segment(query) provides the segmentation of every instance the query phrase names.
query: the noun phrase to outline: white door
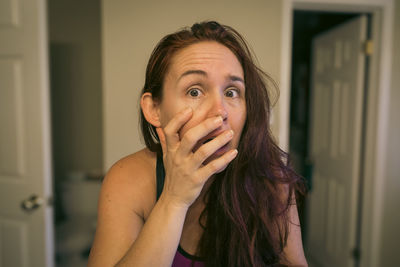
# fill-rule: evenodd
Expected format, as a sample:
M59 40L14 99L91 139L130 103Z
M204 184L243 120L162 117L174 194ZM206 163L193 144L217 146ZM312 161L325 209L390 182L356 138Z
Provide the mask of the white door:
M315 262L319 266L354 266L355 260L351 253L356 246L356 240L359 187L362 116L364 89L365 57L363 46L366 40L367 28L367 19L364 15L323 33L313 40L313 51L311 129L311 157L314 165L312 190L309 196L309 201L307 247L310 261Z
M49 202L52 196L49 101L47 44L46 0L0 0L0 267L48 266L54 266L53 217L53 209Z

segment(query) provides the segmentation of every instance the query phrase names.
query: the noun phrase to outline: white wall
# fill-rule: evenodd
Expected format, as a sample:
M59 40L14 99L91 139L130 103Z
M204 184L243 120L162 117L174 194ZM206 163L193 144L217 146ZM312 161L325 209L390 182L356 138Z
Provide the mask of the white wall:
M126 1L120 0L110 1L102 0L103 36L103 69L104 87L103 92L104 102L104 168L108 169L114 162L123 156L134 152L144 147L139 138L138 115L138 98L144 82L145 66L152 50L158 41L165 35L175 31L184 26L190 26L195 22L206 20L215 20L234 27L248 40L256 55L262 68L276 79L280 76L281 4L280 0L258 1L227 0L215 1L208 0L198 1L186 1L182 0L164 1L151 0L147 1ZM279 125L273 124L273 131L277 135ZM274 122L278 122L278 115L276 112Z

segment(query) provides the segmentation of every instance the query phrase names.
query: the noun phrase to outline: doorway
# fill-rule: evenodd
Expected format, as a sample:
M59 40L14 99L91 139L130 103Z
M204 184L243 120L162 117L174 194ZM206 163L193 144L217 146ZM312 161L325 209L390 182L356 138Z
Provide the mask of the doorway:
M320 12L296 10L293 15L292 56L290 113L290 119L289 152L296 171L306 179L308 190L312 187L310 176L311 169L309 155L309 130L311 95L311 75L312 63L311 59L312 45L312 39L319 34L332 28L359 15L358 13L344 13ZM305 217L304 210L301 211L301 222L305 222ZM302 228L304 237L306 229Z
M101 1L97 0L85 1L47 1L49 40L50 80L52 131L53 167L55 223L56 267L75 267L86 266L89 252L94 236L97 212L97 201L103 174L103 139L101 53Z
M387 172L385 163L388 151L386 135L388 128L388 105L390 97L391 87L390 83L391 79L392 44L393 40L394 0L371 0L367 1L349 0L345 2L333 0L321 0L317 1L303 0L283 0L282 30L282 52L281 79L280 122L281 127L279 135L280 146L287 149L289 141L289 128L291 61L291 52L292 20L294 10L303 10L345 12L366 12L372 14L371 34L374 40L374 49L369 61L369 72L367 76L369 86L366 109L365 150L363 161L364 184L362 195L362 218L363 226L361 230L361 249L360 266L378 266L383 259L381 249L383 223L382 212L384 197L384 183Z
M290 108L290 154L296 171L305 177L311 197L305 200L299 211L306 253L312 266L357 266L359 262L359 253L361 229L362 177L362 165L364 137L361 130L364 126L365 114L361 115L366 104L365 100L367 83L354 77L360 74L364 79L367 72L367 58L361 50L360 39L346 36L350 32L356 35L361 31L363 43L369 38L367 30L371 16L357 13L341 13L306 11L294 11L293 18L291 97ZM348 60L345 66L338 66L343 61ZM346 140L360 145L346 144ZM341 149L338 153L337 144L341 144ZM325 75L319 73L325 67ZM350 72L352 77L343 77ZM353 64L361 58L363 62ZM346 103L350 100L359 104ZM345 215L349 220L342 219ZM342 170L339 174L336 169Z

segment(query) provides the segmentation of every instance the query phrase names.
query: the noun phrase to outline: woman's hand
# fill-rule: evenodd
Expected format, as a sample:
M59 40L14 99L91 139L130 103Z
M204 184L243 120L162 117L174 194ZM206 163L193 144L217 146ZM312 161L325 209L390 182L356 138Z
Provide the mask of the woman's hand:
M204 165L203 162L220 148L229 142L233 136L233 131L229 130L222 133L212 140L202 145L193 153L193 149L199 140L220 127L223 121L220 116L209 118L196 126L188 130L180 140L179 131L183 126L192 116L192 109L188 108L178 114L168 123L164 129L158 128L156 130L159 137L163 152L163 158L166 175L162 196L177 205L181 205L188 207L194 202L199 195L205 183L211 176L227 166L237 155L236 149L230 151Z

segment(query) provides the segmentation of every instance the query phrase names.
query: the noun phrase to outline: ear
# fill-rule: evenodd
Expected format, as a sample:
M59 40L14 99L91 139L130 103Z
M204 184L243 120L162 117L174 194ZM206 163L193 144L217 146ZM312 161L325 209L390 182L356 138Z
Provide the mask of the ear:
M156 127L161 127L160 116L159 104L158 101L154 100L151 93L147 92L142 95L140 103L145 119L151 124Z

